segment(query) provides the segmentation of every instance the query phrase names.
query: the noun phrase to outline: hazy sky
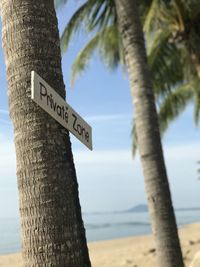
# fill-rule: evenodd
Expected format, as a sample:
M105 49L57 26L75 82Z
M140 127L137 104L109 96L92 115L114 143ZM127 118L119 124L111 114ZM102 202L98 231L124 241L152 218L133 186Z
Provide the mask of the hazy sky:
M83 211L103 211L127 209L137 204L146 202L143 178L138 156L135 160L132 159L131 150L131 130L133 111L130 95L128 79L124 73L119 69L115 72L108 72L101 63L97 55L94 56L89 68L78 80L73 89L70 89L70 70L73 59L75 55L86 41L86 35L82 34L80 38L75 38L70 47L67 54L63 58L63 71L67 92L67 102L92 126L93 132L93 144L94 148L93 153L72 136L73 150L80 189L80 197ZM200 182L197 178L197 162L200 158L200 152L199 129L195 128L193 121L193 109L191 103L181 117L172 124L165 136L163 142L166 161L174 203L176 207L200 206ZM15 154L13 140L12 126L9 117L6 90L5 66L3 60L2 50L0 50L0 62L1 66L0 77L1 90L0 91L0 205L1 217L14 216L18 215L18 209L17 188L15 171ZM68 7L58 11L59 26L61 32L69 15L73 8L70 3Z

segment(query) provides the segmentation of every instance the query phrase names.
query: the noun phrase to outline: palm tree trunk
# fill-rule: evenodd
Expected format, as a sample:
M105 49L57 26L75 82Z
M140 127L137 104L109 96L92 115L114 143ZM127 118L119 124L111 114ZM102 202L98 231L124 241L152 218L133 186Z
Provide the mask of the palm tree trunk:
M138 10L136 0L116 0L118 23L122 38L125 51L126 61L128 69L132 96L134 104L139 151L145 180L145 184L153 232L155 236L156 248L158 262L158 266L163 267L184 267L175 218L171 198L163 154L160 136L157 116L151 80L147 64L147 60L142 29L139 19Z
M60 125L30 99L31 77L31 70L38 72L64 99L65 91L61 67L61 60L58 29L53 0L42 0L38 1L26 0L1 0L2 32L2 40L5 57L7 74L9 105L10 115L13 123L17 161L17 173L20 209L24 266L46 266L91 267L90 263L78 195L78 187L69 137Z

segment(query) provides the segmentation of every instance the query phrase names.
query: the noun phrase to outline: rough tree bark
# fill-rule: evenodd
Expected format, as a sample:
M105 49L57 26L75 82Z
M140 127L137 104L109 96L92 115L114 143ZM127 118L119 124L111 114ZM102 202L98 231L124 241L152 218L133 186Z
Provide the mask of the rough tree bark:
M115 0L116 5L119 29L122 37L126 60L130 81L131 91L133 99L139 150L144 176L147 196L153 232L155 236L156 249L158 261L158 266L163 267L184 267L181 249L177 231L177 227L173 209L167 175L164 160L160 136L157 116L153 91L150 75L148 70L146 53L145 49L143 33L139 18L137 4L137 0Z
M58 123L32 101L30 97L31 79L31 71L34 70L44 78L61 96L65 99L65 90L62 73L58 28L53 0L42 0L38 1L28 0L0 0L2 23L2 41L5 57L8 87L9 109L14 128L14 134L17 162L17 174L19 194L24 266L91 267L90 263L78 195L78 187L69 136Z

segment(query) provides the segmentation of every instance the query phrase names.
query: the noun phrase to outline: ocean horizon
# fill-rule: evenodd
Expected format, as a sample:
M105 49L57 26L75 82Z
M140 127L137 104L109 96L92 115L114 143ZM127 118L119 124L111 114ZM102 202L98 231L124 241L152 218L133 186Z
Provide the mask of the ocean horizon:
M83 218L86 230L86 234L88 242L91 242L107 240L116 239L133 236L137 236L142 235L151 234L151 226L149 220L149 216L147 211L135 212L131 212L125 211L123 212L104 212L106 213L99 212L87 213L83 213ZM14 253L20 251L21 247L20 238L20 222L19 217L15 218L0 218L0 255L5 254ZM179 209L175 211L178 226L180 227L184 225L193 223L200 222L200 209Z

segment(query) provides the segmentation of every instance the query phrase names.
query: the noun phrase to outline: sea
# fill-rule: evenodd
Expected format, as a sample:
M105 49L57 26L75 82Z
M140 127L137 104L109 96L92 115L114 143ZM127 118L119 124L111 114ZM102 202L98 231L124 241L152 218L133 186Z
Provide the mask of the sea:
M85 224L87 239L90 242L105 240L116 239L126 237L144 235L151 233L151 228L149 220L148 212L122 212L100 213L83 213L83 219ZM20 251L20 225L19 218L0 218L0 254L5 254L12 253ZM200 222L200 209L189 209L187 210L176 210L176 215L178 226L181 227L184 225L196 222Z

